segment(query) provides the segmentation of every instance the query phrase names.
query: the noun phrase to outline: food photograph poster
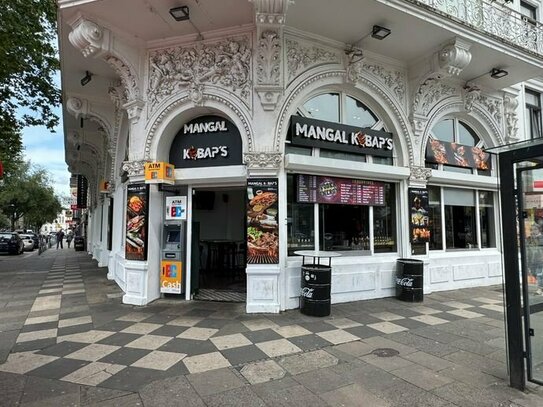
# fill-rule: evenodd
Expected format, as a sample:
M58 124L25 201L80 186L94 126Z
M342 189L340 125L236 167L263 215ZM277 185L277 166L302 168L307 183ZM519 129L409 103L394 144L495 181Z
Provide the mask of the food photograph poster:
M430 237L429 220L429 197L427 189L409 189L410 221L411 243L423 243L429 241Z
M127 186L127 206L126 227L125 258L128 260L138 260L143 261L147 260L147 233L148 211L148 205L149 187L145 184L132 184Z
M279 264L279 243L278 218L278 178L266 178L264 179L249 179L247 185L247 264Z

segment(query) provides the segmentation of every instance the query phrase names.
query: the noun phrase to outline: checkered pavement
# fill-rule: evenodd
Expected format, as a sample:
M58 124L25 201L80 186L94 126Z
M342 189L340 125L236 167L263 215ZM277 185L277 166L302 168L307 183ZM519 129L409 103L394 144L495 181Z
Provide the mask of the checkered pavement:
M500 292L493 296L471 298L455 301L438 293L426 297L423 304L402 303L394 299L383 299L332 305L332 316L325 318L314 318L302 315L296 310L274 315L246 315L242 304L161 300L146 307L133 307L120 304L120 293L115 284L106 280L103 274L94 269L84 270L84 263L69 258L55 262L43 283L11 353L4 364L0 365L0 371L50 378L81 384L125 390L135 390L152 381L167 377L208 371L232 366L241 367L252 362L302 353L326 347L428 326L444 325L452 321L500 315L503 311Z

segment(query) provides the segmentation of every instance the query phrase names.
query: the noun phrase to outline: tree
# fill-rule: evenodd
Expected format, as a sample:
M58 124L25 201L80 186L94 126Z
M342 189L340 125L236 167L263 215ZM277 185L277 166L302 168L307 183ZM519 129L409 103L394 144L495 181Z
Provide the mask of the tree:
M44 223L53 221L61 211L62 207L52 188L48 173L44 169L33 167L29 162L23 162L16 170L14 174L7 178L4 186L0 192L0 208L4 214L9 218L11 229L15 229L15 223L23 217L26 224L39 227Z
M30 125L44 125L51 130L59 123L59 118L53 112L52 108L60 103L60 92L54 84L53 78L59 68L59 62L55 46L56 40L56 4L54 0L3 0L0 9L0 120L6 123L17 123L19 128ZM18 119L16 113L22 109L29 112Z
M0 116L0 161L3 163L4 175L7 179L14 173L16 169L23 161L22 155L23 145L22 147L21 135L16 122L12 121L6 122L2 116Z

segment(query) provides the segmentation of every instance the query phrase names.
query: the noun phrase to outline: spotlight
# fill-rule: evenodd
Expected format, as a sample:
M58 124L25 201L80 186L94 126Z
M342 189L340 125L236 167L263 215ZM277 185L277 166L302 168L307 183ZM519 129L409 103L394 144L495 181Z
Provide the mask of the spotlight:
M500 68L492 68L490 75L493 79L499 79L504 77L508 75L508 71L505 70Z
M391 34L391 30L387 28L378 25L374 25L372 29L372 31L371 36L376 39L381 40L382 40Z
M86 85L91 81L92 77L93 74L88 71L86 71L85 75L81 80L81 86L85 86Z
M188 20L189 18L189 7L187 6L179 6L181 7L176 7L169 10L170 15L177 21L181 21Z

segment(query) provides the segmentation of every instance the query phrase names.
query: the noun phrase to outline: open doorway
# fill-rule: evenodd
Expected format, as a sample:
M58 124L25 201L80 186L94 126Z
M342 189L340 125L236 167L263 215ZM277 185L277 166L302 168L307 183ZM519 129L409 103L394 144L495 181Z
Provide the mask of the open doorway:
M239 187L224 188L194 189L192 203L192 239L193 252L192 271L192 284L194 289L195 299L201 299L223 301L245 301L246 285L246 235L245 202L246 189Z

